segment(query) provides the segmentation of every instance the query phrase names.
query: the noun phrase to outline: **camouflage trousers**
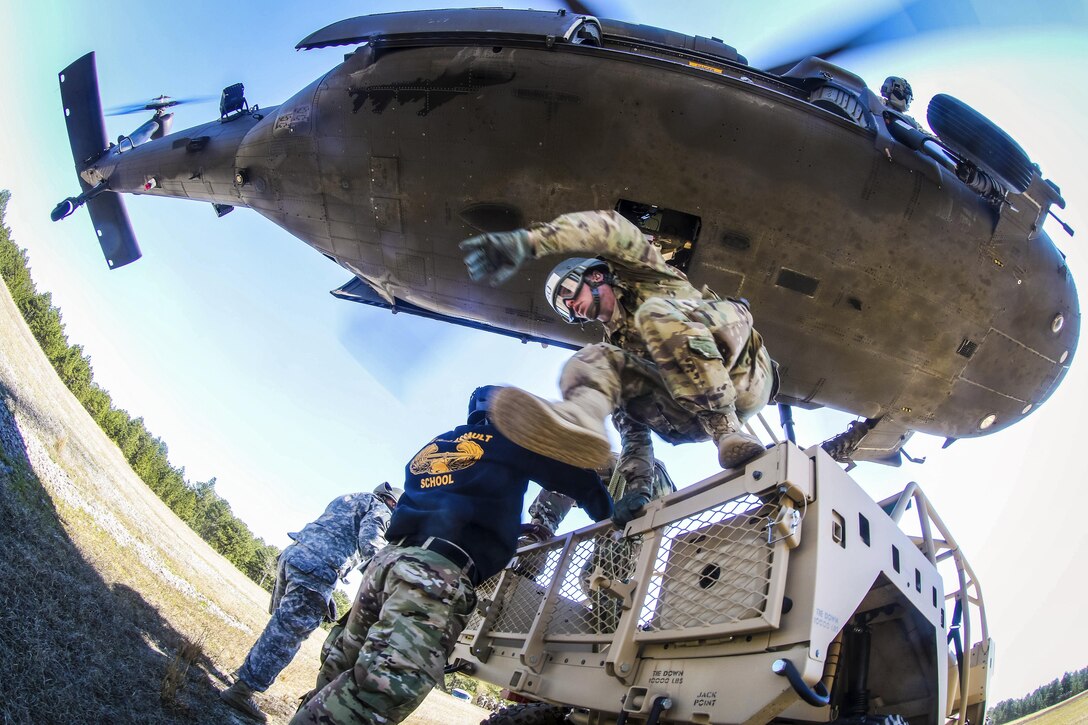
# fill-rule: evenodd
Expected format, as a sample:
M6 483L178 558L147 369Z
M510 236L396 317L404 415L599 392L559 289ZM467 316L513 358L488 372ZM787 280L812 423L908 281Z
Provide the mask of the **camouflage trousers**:
M421 548L390 545L379 551L364 570L362 583L343 631L328 653L317 680L317 694L307 701L291 721L292 725L357 723L374 724L399 723L413 712L435 685L442 681L445 664L477 601L473 586L462 570L441 555Z
M753 326L750 312L743 304L729 300L703 300L656 298L646 301L633 316L631 339L639 338L646 349L633 352L604 342L584 347L571 358L561 372L560 387L565 399L579 387L601 391L626 416L629 429L626 438L637 438L648 448L650 430L672 443L706 440L710 437L697 416L702 413L735 413L742 423L762 409L769 401L773 383L771 360ZM622 438L625 431L618 423Z
M528 512L531 518L531 523L542 526L554 534L560 523L566 516L574 504L574 500L566 495L542 489L529 507Z
M263 632L251 649L238 672L239 679L256 691L265 691L296 655L303 641L317 628L328 611L328 603L323 595L308 586L311 575L298 570L290 564L289 557L281 557L278 567L271 617Z

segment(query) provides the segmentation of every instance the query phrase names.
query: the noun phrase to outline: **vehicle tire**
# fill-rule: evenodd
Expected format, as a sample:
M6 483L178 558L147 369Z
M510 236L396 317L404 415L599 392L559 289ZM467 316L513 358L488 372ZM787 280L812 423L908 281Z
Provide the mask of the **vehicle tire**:
M931 100L927 112L927 119L930 126L944 144L956 153L972 162L1014 192L1023 193L1029 186L1035 172L1034 166L1026 153L1012 138L981 114L963 102L947 94L938 94Z
M481 722L481 725L562 725L567 722L566 717L571 708L541 702L514 705L507 707L493 714L487 719Z

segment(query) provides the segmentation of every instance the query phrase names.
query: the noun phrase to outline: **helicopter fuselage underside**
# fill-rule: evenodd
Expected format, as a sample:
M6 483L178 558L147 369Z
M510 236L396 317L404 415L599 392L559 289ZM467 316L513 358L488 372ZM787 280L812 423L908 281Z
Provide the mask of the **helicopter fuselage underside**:
M880 147L871 131L820 108L756 74L718 72L597 48L537 48L467 45L360 51L278 107L189 129L100 161L98 173L117 191L156 194L252 208L362 278L387 298L535 336L576 343L599 340L598 330L566 325L546 306L541 289L555 258L534 261L515 279L498 289L469 282L457 243L476 233L547 220L569 211L615 208L621 200L677 210L699 218L699 231L688 273L693 284L750 301L759 329L782 370L782 396L792 402L894 420L907 428L949 437L979 435L979 421L994 414L993 431L1014 423L1045 400L1067 371L1079 330L1078 298L1063 257L1040 227L1046 207L1040 179L1002 208L980 197L952 175L897 161L914 152Z

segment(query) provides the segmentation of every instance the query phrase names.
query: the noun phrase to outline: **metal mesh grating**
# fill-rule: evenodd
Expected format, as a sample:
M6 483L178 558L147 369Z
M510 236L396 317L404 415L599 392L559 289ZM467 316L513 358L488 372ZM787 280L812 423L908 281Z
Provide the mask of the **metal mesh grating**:
M494 632L528 633L536 617L549 585L557 570L562 547L564 542L560 539L554 541L548 546L520 555L508 574L510 582L505 588L499 605L501 609L492 628Z
M480 610L480 604L493 600L497 588L501 577L502 572L482 582L475 590L479 604L470 615L464 630L465 633L475 633L479 628L483 621L483 615ZM469 637L462 636L461 640L470 639Z
M594 589L591 584L594 579L601 577L622 582L628 581L633 574L641 542L636 539L617 539L610 530L606 529L576 543L565 563L555 602L549 612L547 635L613 634L622 614L621 599L599 588Z
M639 625L643 632L682 629L734 623L762 617L766 608L774 546L768 542L768 524L776 519L779 507L751 495L745 495L667 525L655 560L654 573L640 614Z

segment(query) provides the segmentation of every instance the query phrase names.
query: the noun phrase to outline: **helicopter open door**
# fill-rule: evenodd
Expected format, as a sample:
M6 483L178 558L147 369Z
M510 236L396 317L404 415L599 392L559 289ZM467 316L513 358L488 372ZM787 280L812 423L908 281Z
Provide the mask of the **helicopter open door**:
M634 224L657 245L668 263L672 266L686 273L695 249L701 225L701 219L695 215L651 204L619 199L615 207L616 211Z

